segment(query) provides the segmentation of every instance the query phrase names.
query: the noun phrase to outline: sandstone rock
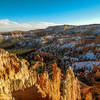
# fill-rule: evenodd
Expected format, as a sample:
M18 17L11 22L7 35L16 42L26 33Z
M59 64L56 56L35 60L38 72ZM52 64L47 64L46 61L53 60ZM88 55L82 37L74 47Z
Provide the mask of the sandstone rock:
M43 96L42 94L43 98L48 97L48 99L46 100L60 100L60 77L61 73L59 68L58 68L56 64L54 64L53 67L53 72L52 79L51 81L48 77L48 74L46 73L41 74L40 79L40 86L43 92L42 91L43 94Z
M13 100L12 96L8 94L0 94L0 100Z
M80 90L80 86L78 80L74 75L73 71L71 67L69 67L66 73L66 77L63 87L63 94L61 98L63 100L81 100Z
M53 70L52 79L47 72L44 72L41 74L40 75L35 72L34 70L32 71L28 70L29 63L25 60L23 59L19 59L13 54L9 54L7 51L0 49L0 100L36 100L80 100L81 98L80 93L80 89L79 85L78 80L74 75L73 71L72 71L71 67L67 70L66 79L65 77L65 82L63 85L63 91L61 96L61 92L61 74L62 76L60 69L58 68L56 63L52 65ZM34 69L33 67L32 69ZM38 64L37 65L38 67Z
M48 73L44 73L39 76L39 80L33 85L30 86L26 88L23 87L25 89L22 89L22 86L23 86L22 83L20 83L21 82L23 81L19 80L19 85L17 83L15 87L17 86L21 87L19 88L21 89L14 91L12 94L14 98L15 96L16 100L20 100L18 99L23 100L60 100L60 76L61 72L60 74L60 69L58 68L56 64L54 64L53 67L53 71L52 80L49 79ZM33 76L33 78L37 77L38 76ZM28 86L27 84L26 86Z
M16 55L12 54L10 54L6 51L2 49L0 49L0 95L2 94L6 94L10 95L15 91L22 90L28 87L29 87L33 86L36 82L37 80L37 76L35 72L33 73L29 73L28 67L28 63L27 61L22 59L22 60L17 58Z

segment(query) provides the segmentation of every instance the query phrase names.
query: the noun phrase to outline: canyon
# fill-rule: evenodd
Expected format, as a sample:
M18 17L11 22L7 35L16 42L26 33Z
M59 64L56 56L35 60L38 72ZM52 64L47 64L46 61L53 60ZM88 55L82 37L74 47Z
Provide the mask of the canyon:
M38 74L36 71L28 70L28 66L29 64L26 60L22 59L18 59L15 54L10 54L6 51L2 49L0 49L0 100L81 100L80 91L80 87L78 79L75 77L73 71L71 67L70 66L66 73L65 80L64 78L62 83L61 80L61 72L59 68L58 68L56 63L52 65L53 71L52 77L53 78L49 79L49 75L47 72L41 73L43 74ZM62 88L62 94L59 89ZM61 88L61 83L63 86Z
M82 25L78 26L72 25L67 25L51 26L45 29L41 29L26 31L22 31L18 30L10 32L1 32L0 35L0 90L0 100L99 100L100 98L100 25L98 24L94 24L90 25Z

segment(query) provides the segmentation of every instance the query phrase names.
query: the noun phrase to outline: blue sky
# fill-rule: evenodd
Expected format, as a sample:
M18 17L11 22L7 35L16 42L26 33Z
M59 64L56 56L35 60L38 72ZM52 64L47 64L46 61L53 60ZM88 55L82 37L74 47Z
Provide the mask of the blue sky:
M11 23L16 23L22 25L24 25L25 23L26 26L31 25L31 28L34 28L34 24L35 26L37 25L44 24L48 26L48 25L65 24L77 24L75 25L84 24L89 24L100 23L100 0L0 0L0 22L3 29L7 30L7 23L11 25ZM5 21L7 21L6 25L6 29L4 28L3 27L5 26L2 26L3 25L3 21L5 24ZM10 28L12 26L9 26L9 30ZM39 28L38 25L37 28ZM16 30L16 27L15 28ZM1 28L0 29L1 31Z

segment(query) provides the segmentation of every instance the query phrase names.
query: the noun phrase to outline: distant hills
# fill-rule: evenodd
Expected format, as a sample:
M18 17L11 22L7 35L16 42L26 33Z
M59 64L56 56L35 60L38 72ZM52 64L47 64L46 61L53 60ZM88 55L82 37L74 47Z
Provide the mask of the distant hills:
M57 34L62 33L67 34L65 33L69 34L68 33L72 34L79 33L90 33L99 34L100 32L100 24L91 24L89 25L78 25L80 26L74 25L64 25L52 26L48 27L45 29L39 29L27 31L22 31L18 30L9 32L1 32L0 35L1 38L3 34L3 36L16 37L29 36L30 35L31 36L38 35L36 34L40 35L53 33L54 35L54 33Z

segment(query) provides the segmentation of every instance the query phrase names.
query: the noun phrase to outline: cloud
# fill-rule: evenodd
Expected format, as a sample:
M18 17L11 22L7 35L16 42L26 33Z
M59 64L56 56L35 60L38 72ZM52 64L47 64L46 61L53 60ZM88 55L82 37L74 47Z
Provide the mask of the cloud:
M40 29L45 28L49 26L52 26L57 25L57 24L49 22L40 22L34 23L34 22L20 23L16 22L6 19L1 19L0 22L0 32L4 32L16 30L28 31L29 30Z

